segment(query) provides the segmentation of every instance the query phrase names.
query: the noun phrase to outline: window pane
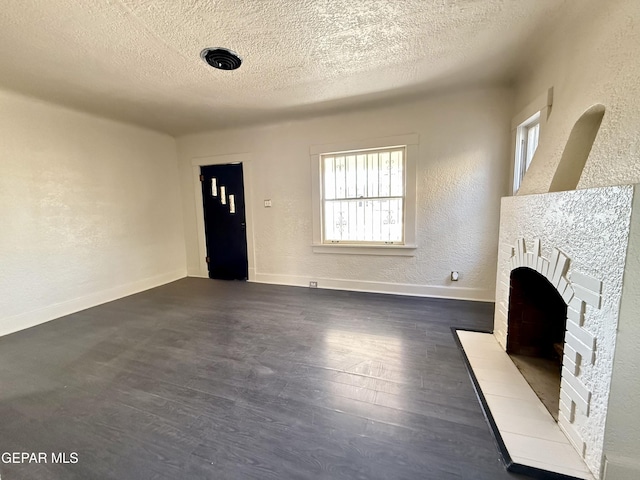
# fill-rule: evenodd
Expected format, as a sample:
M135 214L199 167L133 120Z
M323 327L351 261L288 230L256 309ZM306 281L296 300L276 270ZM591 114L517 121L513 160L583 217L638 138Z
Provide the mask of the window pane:
M366 234L365 225L365 200L358 200L356 204L356 236L355 240L365 239Z
M357 179L356 158L354 154L349 156L345 157L346 167L346 198L356 198L357 183Z
M340 236L336 232L334 219L335 215L334 210L335 201L325 202L324 215L324 233L325 239L330 240L339 240Z
M352 241L358 241L357 230L357 201L348 201L347 204L347 240Z
M381 152L379 155L379 169L380 173L379 178L379 196L385 196L385 197L390 195L390 156L389 152Z
M404 241L404 227L403 223L404 207L404 148L388 149L323 156L323 222L324 241L353 242L389 242L400 243Z
M389 233L389 237L387 241L400 242L403 240L403 199L391 199L389 202L389 216L390 222Z
M540 112L537 112L518 126L516 133L516 151L514 167L514 172L513 193L515 194L519 189L525 174L529 167L539 142L540 122Z
M391 196L402 196L404 193L404 177L402 157L402 153L399 151L395 151L391 153L390 176L391 175L390 181L391 187Z
M336 198L335 187L336 189L335 180L336 182L335 171L335 161L334 157L326 157L324 160L324 176L323 180L324 188L324 199L332 199Z
M368 197L378 197L378 184L379 180L378 161L378 154L367 154L368 168Z
M336 189L335 198L346 198L346 166L345 157L335 157L335 173L336 181L335 179Z
M379 229L375 233L374 240L380 242L401 242L403 239L403 234L402 215L398 213L402 211L402 200L397 199L373 201L374 205L375 216L379 225Z
M368 196L367 191L367 184L368 180L367 169L367 155L361 154L357 156L357 179L356 196L359 198Z
M527 131L526 152L526 160L525 171L529 168L530 164L538 145L539 135L539 123L537 123L529 127Z
M325 205L325 239L329 241L360 241L383 242L403 242L403 199L370 200L366 201L354 199L356 200L339 200L327 201Z

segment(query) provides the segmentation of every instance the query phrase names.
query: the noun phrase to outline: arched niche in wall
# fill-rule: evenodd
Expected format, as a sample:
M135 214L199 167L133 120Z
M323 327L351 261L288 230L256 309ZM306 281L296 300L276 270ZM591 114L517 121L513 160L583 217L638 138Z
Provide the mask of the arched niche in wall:
M578 120L574 125L551 183L549 191L552 192L575 190L577 186L587 159L591 150L602 121L605 111L605 106L601 104L596 104L588 109Z

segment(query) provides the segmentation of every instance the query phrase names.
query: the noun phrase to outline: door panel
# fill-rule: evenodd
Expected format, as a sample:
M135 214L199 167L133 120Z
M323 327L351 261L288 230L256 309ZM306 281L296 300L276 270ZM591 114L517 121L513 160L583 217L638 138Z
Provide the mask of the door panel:
M209 277L217 279L228 279L247 280L248 274L245 209L242 164L226 164L206 166L201 167L201 181L203 197L205 231L208 262Z

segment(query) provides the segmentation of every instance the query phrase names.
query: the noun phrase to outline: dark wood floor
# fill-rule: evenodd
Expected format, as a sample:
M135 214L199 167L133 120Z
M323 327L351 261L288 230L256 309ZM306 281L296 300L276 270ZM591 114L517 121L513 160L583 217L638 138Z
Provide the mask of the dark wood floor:
M77 464L0 464L1 479L333 479L515 479L504 468L449 327L490 328L493 304L391 296L199 279L186 279L0 338L0 452L78 452Z

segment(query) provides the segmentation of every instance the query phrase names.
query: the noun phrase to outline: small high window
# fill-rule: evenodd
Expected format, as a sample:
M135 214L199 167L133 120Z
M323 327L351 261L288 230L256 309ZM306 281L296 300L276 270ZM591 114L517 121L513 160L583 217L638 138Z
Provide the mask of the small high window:
M518 191L525 174L530 165L538 144L540 128L540 113L539 111L533 115L518 126L516 133L516 140L513 189L514 194Z

